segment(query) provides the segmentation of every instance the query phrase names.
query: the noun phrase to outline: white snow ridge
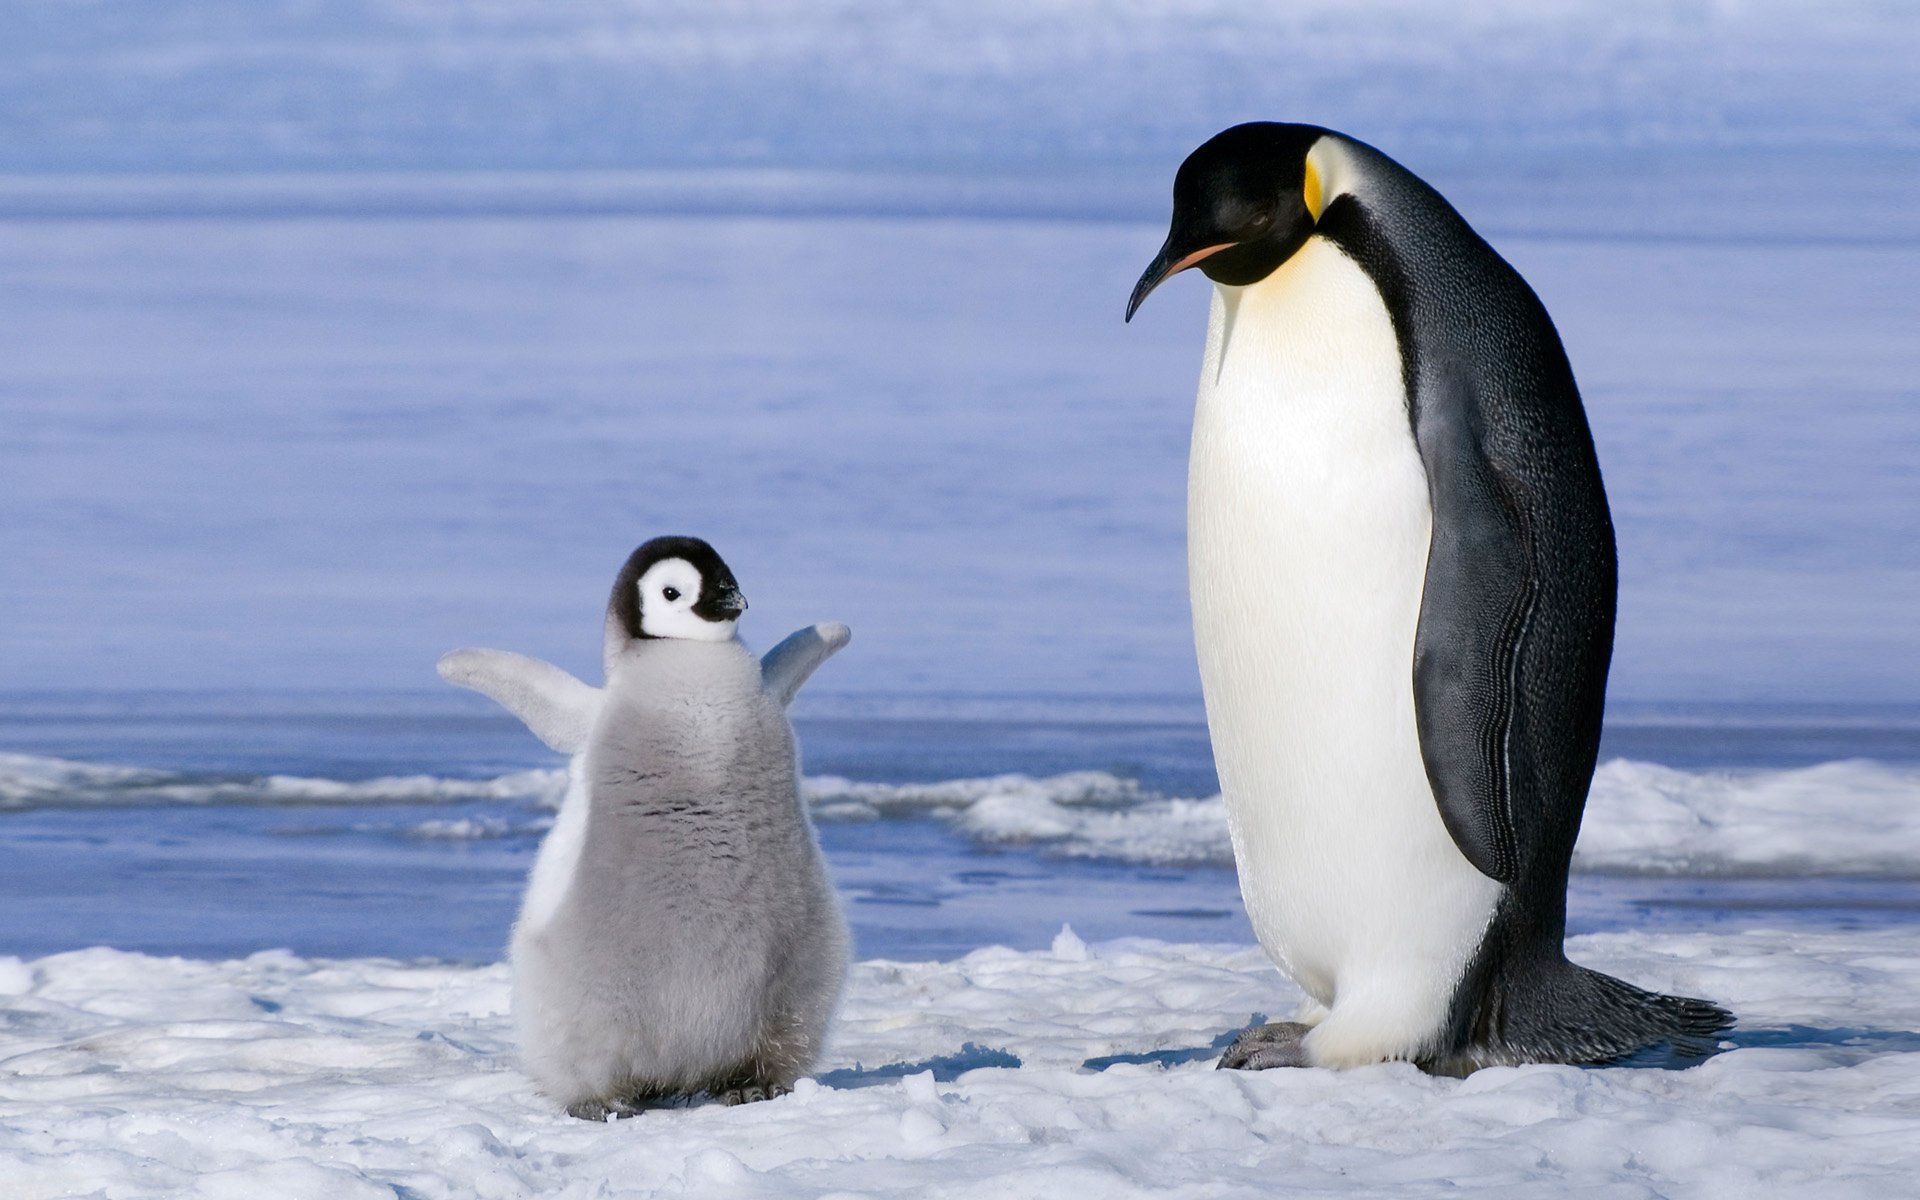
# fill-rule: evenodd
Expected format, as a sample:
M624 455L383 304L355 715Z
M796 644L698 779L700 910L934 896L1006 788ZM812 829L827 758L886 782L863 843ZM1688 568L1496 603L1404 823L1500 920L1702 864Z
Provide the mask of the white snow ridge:
M530 799L556 808L565 789L565 772L557 769L533 769L480 780L425 775L397 776L351 781L293 776L195 775L191 773L85 762L0 751L0 810L57 807L177 805L258 805L263 806L417 804L490 799Z
M1920 769L1856 760L1795 769L1690 771L1625 760L1603 763L1596 774L1574 862L1574 869L1624 874L1751 876L1806 875L1920 878ZM923 818L939 819L970 840L989 845L1030 845L1050 855L1166 865L1233 864L1221 798L1167 797L1107 771L1081 771L1043 778L1017 774L917 784L855 782L835 777L810 777L802 785L817 821ZM565 769L530 769L483 780L420 775L349 781L288 776L215 777L0 752L0 809L127 805L428 805L479 800L514 801L535 810L557 808L566 784ZM487 838L541 832L545 822L519 823L493 819L425 820L414 833L430 839Z
M0 1177L6 1197L462 1198L639 1196L812 1197L1262 1197L1284 1195L1853 1197L1909 1194L1920 1164L1920 994L1920 929L1846 933L1616 934L1574 939L1575 957L1653 987L1720 998L1742 1016L1731 1050L1691 1070L1494 1068L1461 1080L1433 1078L1401 1063L1346 1071L1215 1072L1213 1043L1256 1013L1288 1013L1298 998L1255 949L1127 941L1089 946L1065 932L1050 951L981 950L953 963L865 962L856 967L843 1019L820 1076L772 1103L655 1112L605 1126L564 1118L511 1065L506 969L300 959L279 951L219 964L93 949L27 962L0 958Z
M1574 869L1626 874L1753 876L1796 874L1898 878L1920 877L1920 769L1848 760L1799 769L1687 771L1621 759L1603 763L1596 774L1575 856ZM1077 772L1044 779L1013 775L921 785L858 784L830 778L808 780L808 795L820 820L931 814L983 844L1031 844L1061 856L1153 863L1232 865L1232 855L1221 798L1187 799L1164 797L1104 772Z
M1692 772L1618 759L1602 765L1595 778L1575 856L1574 869L1681 875L1758 875L1813 874L1911 878L1920 874L1920 770L1862 761L1831 762L1803 769Z
M806 793L816 818L823 821L927 815L942 819L970 839L991 845L1030 844L1062 856L1166 864L1232 864L1232 853L1221 798L1184 799L1159 796L1132 781L1099 771L1079 771L1041 779L1015 774L921 785L856 783L831 777L806 780Z

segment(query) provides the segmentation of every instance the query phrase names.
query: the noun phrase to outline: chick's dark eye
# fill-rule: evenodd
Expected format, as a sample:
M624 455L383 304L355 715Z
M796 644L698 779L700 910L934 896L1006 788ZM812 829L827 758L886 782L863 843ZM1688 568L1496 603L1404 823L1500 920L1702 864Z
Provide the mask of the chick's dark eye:
M663 588L662 596L669 602L677 600L681 594L679 590L670 586Z

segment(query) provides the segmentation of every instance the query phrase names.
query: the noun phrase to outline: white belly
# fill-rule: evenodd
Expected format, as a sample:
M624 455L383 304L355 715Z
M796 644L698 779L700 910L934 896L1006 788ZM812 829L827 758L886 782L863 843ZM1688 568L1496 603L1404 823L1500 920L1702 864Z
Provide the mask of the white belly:
M1217 288L1195 418L1190 470L1189 553L1196 642L1212 738L1246 905L1262 947L1315 999L1332 1009L1376 1007L1390 1037L1420 1042L1436 1031L1457 977L1488 923L1499 888L1460 856L1440 820L1420 756L1413 710L1411 661L1431 525L1426 479L1413 441L1391 321L1369 278L1336 247L1317 236L1269 278L1248 288ZM1414 1052L1390 1045L1361 1058Z

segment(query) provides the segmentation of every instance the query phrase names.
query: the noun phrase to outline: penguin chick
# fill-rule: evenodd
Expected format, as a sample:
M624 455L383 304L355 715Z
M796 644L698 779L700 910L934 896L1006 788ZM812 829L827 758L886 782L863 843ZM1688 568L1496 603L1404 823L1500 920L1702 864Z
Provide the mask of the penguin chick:
M441 677L497 700L551 747L573 755L566 798L533 868L510 948L515 1023L524 1066L540 1088L576 1116L596 1120L703 1093L731 1102L781 1095L817 1060L845 981L849 933L799 792L795 739L784 708L815 668L850 640L845 625L817 625L793 634L758 662L735 637L735 624L747 605L729 568L706 542L690 537L661 537L636 548L616 578L606 614L604 688L593 688L551 664L506 651L462 649L439 660Z

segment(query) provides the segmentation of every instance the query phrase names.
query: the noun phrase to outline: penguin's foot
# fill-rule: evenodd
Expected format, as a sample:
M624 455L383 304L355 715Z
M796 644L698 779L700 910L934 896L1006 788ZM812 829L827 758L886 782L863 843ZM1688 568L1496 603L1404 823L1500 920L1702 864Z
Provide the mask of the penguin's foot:
M765 1084L729 1089L714 1096L722 1104L731 1106L779 1098L791 1093L792 1087L778 1084Z
M566 1111L569 1116L586 1121L601 1122L618 1119L626 1119L639 1115L647 1107L616 1099L593 1099L577 1102L568 1106Z
M597 1098L575 1102L566 1108L567 1114L578 1119L599 1122L629 1119L648 1111L666 1108L685 1108L694 1103L695 1097L682 1093L667 1093L647 1092L632 1095Z
M1313 1026L1297 1022L1276 1022L1251 1027L1243 1031L1227 1049L1217 1064L1217 1069L1258 1070L1280 1067L1304 1067L1310 1064L1301 1040Z

